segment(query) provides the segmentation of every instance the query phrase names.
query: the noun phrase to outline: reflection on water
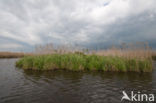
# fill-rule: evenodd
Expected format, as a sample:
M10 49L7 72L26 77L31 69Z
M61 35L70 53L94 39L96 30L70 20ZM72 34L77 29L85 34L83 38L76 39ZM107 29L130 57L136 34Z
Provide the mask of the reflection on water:
M57 71L24 71L20 69L15 68L14 64L16 60L17 59L0 59L0 103L120 103L121 101L122 91L124 90L128 92L132 91L138 91L146 93L156 93L156 72L150 73L145 73L141 74L137 73L127 73L105 72L79 72Z

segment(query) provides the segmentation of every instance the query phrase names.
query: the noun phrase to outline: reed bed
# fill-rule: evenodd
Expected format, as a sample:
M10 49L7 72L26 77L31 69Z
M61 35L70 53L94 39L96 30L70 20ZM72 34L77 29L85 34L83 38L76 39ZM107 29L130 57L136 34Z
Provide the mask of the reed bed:
M96 55L105 56L114 56L123 57L129 59L137 58L138 59L152 59L152 52L148 50L140 50L142 49L138 50L128 50L114 49L116 50L112 49L108 49L110 50L103 50L95 52Z
M119 48L113 47L109 49L105 50L88 51L90 50L86 49L87 50L81 49L77 50L69 49L64 47L61 49L55 49L54 50L53 45L39 46L39 48L37 48L37 52L30 56L26 56L22 58L18 61L16 62L16 66L20 68L26 69L39 70L49 70L62 69L75 71L88 70L110 71L115 71L126 72L130 71L139 72L150 72L153 70L152 65L152 59L156 58L155 57L154 54L146 43L145 44L141 44L141 46L135 45L134 46L130 45L125 45Z
M88 70L92 70L109 71L117 71L126 72L130 71L141 72L151 72L152 70L152 61L148 59L129 59L121 57L107 56L89 55L71 54L52 54L54 55L50 55L32 56L27 56L23 58L16 62L16 66L20 68L26 69L39 70L48 70L63 69L75 71Z
M12 52L0 52L0 58L18 58L23 57L27 54L24 53L20 53Z

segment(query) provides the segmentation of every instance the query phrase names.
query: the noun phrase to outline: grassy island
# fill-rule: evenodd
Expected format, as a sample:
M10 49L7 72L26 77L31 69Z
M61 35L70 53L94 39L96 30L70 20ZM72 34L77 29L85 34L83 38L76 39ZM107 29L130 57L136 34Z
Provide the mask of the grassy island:
M86 70L95 71L93 70L102 71L108 71L129 72L129 71L136 72L151 72L153 69L152 63L156 58L156 52L151 50L147 43L137 42L139 43L135 43L125 44L125 43L118 47L112 46L112 48L108 49L93 50L77 48L68 46L62 46L55 48L52 44L42 45L37 46L35 51L33 54L25 56L16 62L16 66L23 69L40 70L54 70L63 69L73 71L82 71Z
M115 56L103 56L95 55L73 54L54 54L50 55L26 56L17 61L16 64L17 67L25 69L40 70L49 70L62 69L74 71L90 70L109 71L117 71L126 72L130 71L141 72L151 72L152 70L152 60L147 58L146 59L128 58L121 57Z

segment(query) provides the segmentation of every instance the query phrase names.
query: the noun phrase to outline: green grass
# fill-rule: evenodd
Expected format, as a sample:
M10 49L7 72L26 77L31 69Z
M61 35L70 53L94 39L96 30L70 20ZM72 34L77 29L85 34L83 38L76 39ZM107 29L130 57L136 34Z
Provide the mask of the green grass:
M16 66L20 68L26 69L39 70L49 70L60 69L64 69L74 71L90 70L91 71L97 70L102 71L117 71L126 72L130 71L141 72L151 72L152 70L152 60L148 59L138 59L132 58L134 59L128 59L121 57L103 56L92 55L74 54L52 54L54 55L49 55L31 56L27 56L20 59L16 62Z

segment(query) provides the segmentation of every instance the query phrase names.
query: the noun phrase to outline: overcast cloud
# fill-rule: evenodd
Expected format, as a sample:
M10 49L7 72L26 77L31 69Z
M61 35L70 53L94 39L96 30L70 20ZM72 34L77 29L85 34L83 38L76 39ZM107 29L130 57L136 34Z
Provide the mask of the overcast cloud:
M0 51L31 51L34 46L38 44L54 43L55 44L77 44L92 48L104 48L110 45L115 44L126 42L146 41L154 48L156 48L156 0L0 0Z

